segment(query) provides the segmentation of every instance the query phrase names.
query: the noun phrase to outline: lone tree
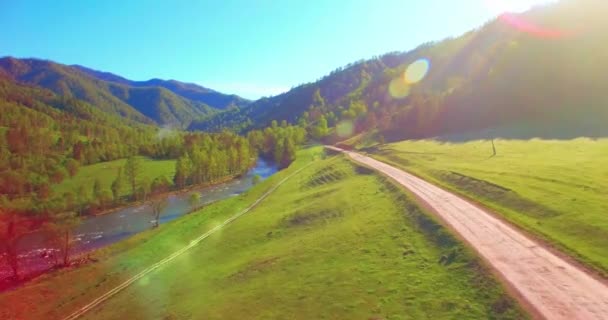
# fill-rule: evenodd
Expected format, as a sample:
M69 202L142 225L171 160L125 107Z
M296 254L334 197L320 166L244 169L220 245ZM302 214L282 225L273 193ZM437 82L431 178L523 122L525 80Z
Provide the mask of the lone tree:
M490 135L489 140L491 141L492 149L492 156L490 157L493 157L497 155L497 152L494 141L495 139L496 133L495 135L495 130L490 130L489 133Z
M72 211L67 213L56 216L54 222L51 227L55 234L61 245L63 255L62 260L62 266L67 267L70 263L70 252L72 245L72 232L74 228L79 222L78 215Z
M200 204L201 196L200 194L195 192L190 195L188 199L189 205L193 208Z
M155 219L154 223L153 228L157 228L159 225L160 213L167 207L168 203L168 202L165 198L161 198L156 200L152 201L150 205L152 209L153 215Z
M127 179L131 187L133 197L135 197L137 190L137 180L140 174L141 168L141 164L140 159L135 156L132 156L127 159L124 170Z
M262 179L260 175L257 174L252 177L252 184L255 185L256 185L261 182Z

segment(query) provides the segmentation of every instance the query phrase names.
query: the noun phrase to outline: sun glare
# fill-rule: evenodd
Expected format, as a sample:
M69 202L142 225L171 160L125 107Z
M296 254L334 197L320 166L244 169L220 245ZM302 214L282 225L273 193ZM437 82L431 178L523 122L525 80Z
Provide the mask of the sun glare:
M517 13L525 11L533 7L540 5L548 4L557 1L555 0L483 0L485 5L492 13L497 14L501 14L506 12Z

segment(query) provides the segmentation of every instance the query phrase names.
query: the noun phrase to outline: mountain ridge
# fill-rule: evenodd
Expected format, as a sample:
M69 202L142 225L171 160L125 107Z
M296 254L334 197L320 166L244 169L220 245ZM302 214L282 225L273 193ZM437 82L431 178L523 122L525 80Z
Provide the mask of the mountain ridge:
M281 95L255 101L242 109L218 113L192 123L189 129L213 131L229 127L242 131L267 126L273 121L301 122L310 127L323 119L331 133L339 123L347 122L353 127L352 134L375 129L391 140L426 138L512 127L527 122L532 130L523 130L549 138L606 135L602 122L608 118L608 99L604 94L608 76L600 71L608 65L608 46L599 45L608 42L608 36L600 31L608 28L602 13L608 11L608 4L594 1L565 1L535 8L520 14L504 14L460 36L423 44L411 51L390 53L339 68L317 81L301 85ZM428 67L420 82L406 83L405 78L408 67L417 62L425 63ZM512 136L507 130L502 130L504 137ZM347 137L333 137L338 141Z
M61 64L48 60L31 58L23 59L11 57L2 57L0 61L0 73L5 77L21 83L43 87L63 96L74 97L87 102L97 107L104 112L117 115L146 124L168 125L186 128L193 119L205 117L224 109L247 104L248 100L243 99L235 95L226 95L200 86L173 81L152 80L141 82L132 81L112 73L99 71L80 66L70 66Z

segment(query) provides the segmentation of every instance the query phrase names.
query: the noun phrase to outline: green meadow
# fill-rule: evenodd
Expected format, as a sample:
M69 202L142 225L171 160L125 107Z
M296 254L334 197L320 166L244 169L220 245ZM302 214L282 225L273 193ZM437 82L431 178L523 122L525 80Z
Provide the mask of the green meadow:
M54 186L54 193L61 194L68 192L78 194L80 188L88 188L87 193L91 194L94 181L98 179L101 183L102 189L110 191L111 184L116 179L119 169L123 168L127 160L125 159L111 161L98 163L92 165L82 166L74 177L67 178L59 184ZM172 182L175 171L175 166L176 160L156 160L144 157L139 157L141 165L139 180L146 180L151 181L160 176L166 176ZM125 182L121 189L121 196L128 196L132 194L132 190Z
M395 165L472 199L492 209L514 223L549 241L557 247L604 273L608 271L608 139L596 140L582 138L573 140L495 140L497 155L492 157L491 141L474 141L463 143L444 143L432 140L404 141L366 149L376 158Z
M364 168L356 166L341 156L327 156L317 147L300 151L297 160L291 166L239 196L215 203L185 217L98 251L94 255L98 262L70 270L60 270L37 279L16 290L0 294L0 318L16 317L24 319L59 318L84 305L149 265L159 260L248 206L283 178L299 169L304 168L248 213L205 240L188 252L139 281L86 315L84 319L418 319L521 319L527 317L474 256L443 228L414 204L408 194L389 181Z

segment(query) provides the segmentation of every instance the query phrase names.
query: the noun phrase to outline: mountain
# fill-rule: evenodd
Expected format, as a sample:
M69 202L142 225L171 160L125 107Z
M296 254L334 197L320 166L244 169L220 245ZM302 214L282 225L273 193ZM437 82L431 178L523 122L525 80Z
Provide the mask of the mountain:
M190 129L217 130L227 127L243 130L268 125L272 120L294 122L299 121L313 127L323 117L331 128L341 122L353 123L355 133L368 130L378 130L388 137L398 139L453 135L474 132L491 131L502 136L535 136L558 137L595 136L608 134L605 124L608 119L608 97L605 93L608 76L603 70L608 67L608 34L602 31L608 28L604 15L608 10L608 3L592 0L566 0L561 2L536 8L522 14L505 14L479 28L459 37L422 45L412 51L391 53L372 59L357 62L336 70L318 81L299 86L284 94L256 101L241 109L219 113L191 124ZM419 83L407 83L404 78L409 66L426 65L430 66L424 78Z
M32 59L18 59L10 57L0 58L0 73L4 77L20 83L42 87L48 89L61 96L73 97L86 102L109 114L116 115L147 124L169 125L179 127L187 127L193 119L206 117L221 110L236 106L246 105L248 101L237 96L224 94L192 84L183 83L171 80L167 81L155 79L143 82L131 81L113 74L97 71L79 66L68 66L44 60Z
M174 80L153 79L146 81L132 81L111 73L97 71L78 65L71 66L76 68L89 75L101 80L118 83L129 86L138 87L161 87L170 91L179 96L195 101L203 103L215 109L225 110L231 107L238 107L247 105L250 101L235 95L224 94L192 83L186 83Z

